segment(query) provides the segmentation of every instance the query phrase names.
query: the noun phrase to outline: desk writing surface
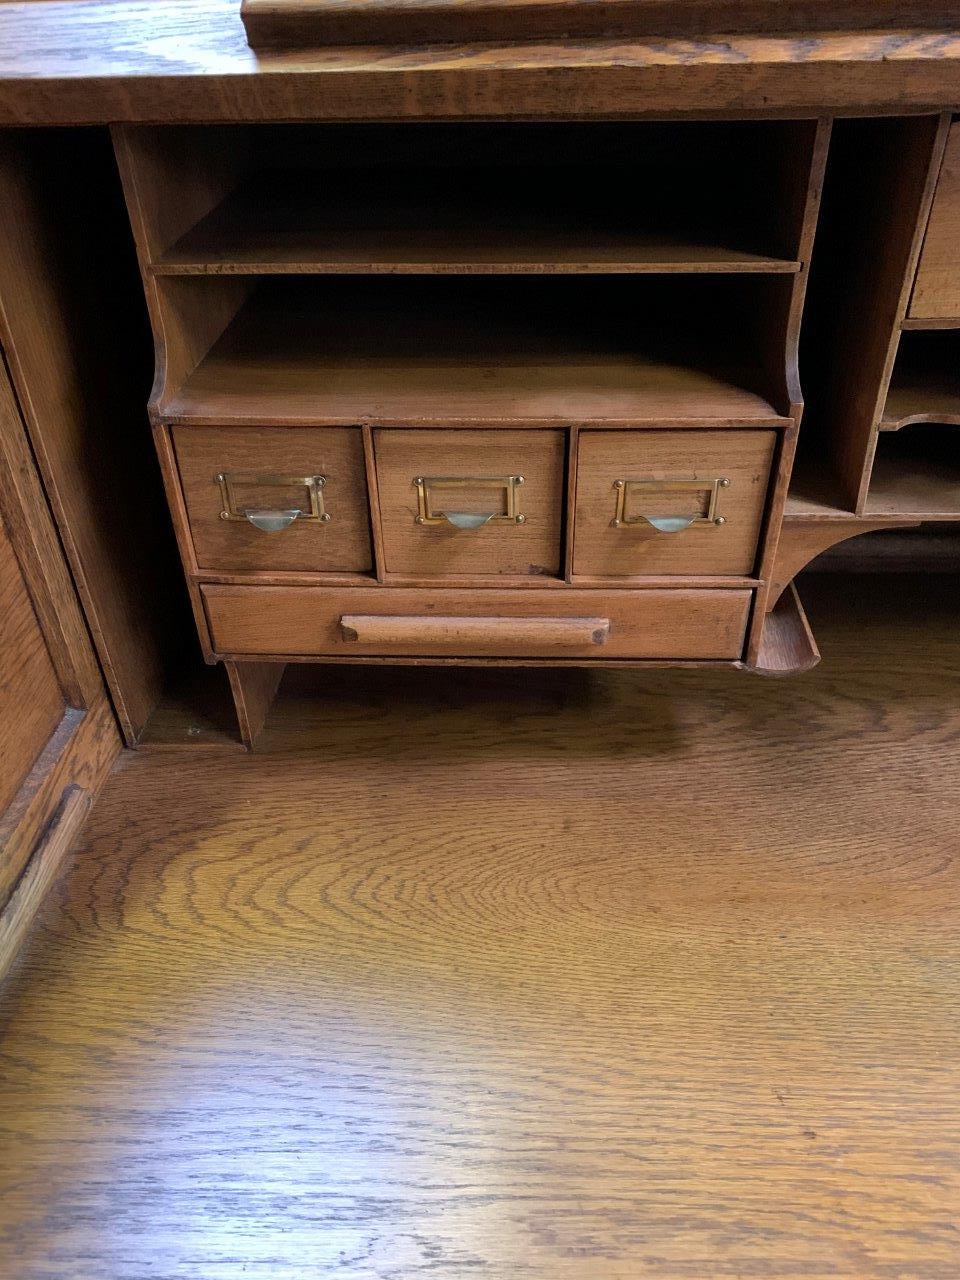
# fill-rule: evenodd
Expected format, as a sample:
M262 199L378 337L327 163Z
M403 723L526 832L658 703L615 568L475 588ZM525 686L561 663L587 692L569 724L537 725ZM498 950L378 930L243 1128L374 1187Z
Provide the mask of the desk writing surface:
M487 115L570 118L601 115L845 113L927 110L954 105L959 95L960 30L833 31L817 36L747 35L700 40L609 40L412 47L357 47L257 55L247 46L238 0L46 0L42 3L0 2L0 124L76 124L126 120L469 118Z

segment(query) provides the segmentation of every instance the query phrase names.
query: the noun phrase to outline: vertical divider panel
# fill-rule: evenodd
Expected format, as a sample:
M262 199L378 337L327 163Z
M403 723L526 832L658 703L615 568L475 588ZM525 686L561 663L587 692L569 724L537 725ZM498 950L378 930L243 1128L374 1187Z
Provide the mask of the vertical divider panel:
M208 623L197 583L198 570L188 518L181 489L178 469L169 427L157 424L153 430L155 444L166 495L183 564L190 602L204 659L209 665L214 662L213 652Z
M578 425L571 425L568 431L567 464L567 471L565 491L565 508L563 525L565 540L563 566L564 580L569 584L572 580L573 571L576 509L576 491L578 476L579 442L580 429Z
M199 362L226 327L250 292L251 282L242 276L201 278L157 277L152 270L154 263L178 237L221 200L237 181L244 161L243 135L211 129L129 126L113 126L112 137L136 244L155 344L156 364L150 407L153 416L161 416L171 395Z
M370 513L370 524L374 557L374 567L378 582L383 582L385 577L385 562L381 516L373 428L367 424L361 427L366 472L367 490Z

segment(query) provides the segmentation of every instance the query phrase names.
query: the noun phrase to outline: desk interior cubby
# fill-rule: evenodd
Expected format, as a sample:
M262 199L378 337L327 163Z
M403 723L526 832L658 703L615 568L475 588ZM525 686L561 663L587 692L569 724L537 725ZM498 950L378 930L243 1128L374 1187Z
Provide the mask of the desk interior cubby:
M914 318L908 313L931 211L938 192L945 148L952 129L949 116L923 116L909 119L839 121L834 126L806 308L801 356L809 409L804 420L788 513L801 518L896 516L912 519L928 500L913 491L912 469L930 474L933 460L941 458L937 423L943 431L960 421L960 333L949 320ZM949 262L939 261L939 270L948 275ZM955 272L960 277L960 256L957 252ZM930 432L917 428L932 423Z
M245 126L122 128L115 131L122 160L138 188L141 238L151 272L160 275L355 273L724 272L796 273L799 269L808 183L815 150L816 121L670 123Z
M800 400L793 353L828 128L816 120L664 123L116 127L113 133L152 308L158 352L154 415L174 421L469 422L763 422L788 420Z
M864 514L868 516L912 516L925 521L941 521L960 520L960 426L946 422L905 426L896 431L884 431L879 436L873 463Z
M914 423L933 422L960 424L960 330L928 330L910 329L901 333L878 427L880 432L895 431ZM958 253L958 273L960 273L960 253Z
M189 422L443 424L677 424L778 425L789 420L790 399L784 367L789 290L780 280L737 276L647 277L383 277L328 276L300 278L161 279L156 283L166 319L165 340L175 333L198 360L181 366L182 377L171 360L157 410L166 421ZM232 313L221 334L206 347L210 317Z

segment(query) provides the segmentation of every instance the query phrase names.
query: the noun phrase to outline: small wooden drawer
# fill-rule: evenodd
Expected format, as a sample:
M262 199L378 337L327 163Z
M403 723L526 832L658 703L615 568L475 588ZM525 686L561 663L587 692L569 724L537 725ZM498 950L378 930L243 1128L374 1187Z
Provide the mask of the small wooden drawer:
M552 575L559 573L564 459L564 433L551 430L379 430L376 434L376 463L386 572L416 576L451 574Z
M198 565L204 569L224 571L301 571L362 572L372 568L368 503L361 433L358 428L178 427L173 429L173 442Z
M400 588L246 587L205 584L202 591L215 653L240 657L416 656L601 659L735 659L740 658L752 593L746 589L682 590L449 589L429 591Z
M634 431L584 431L579 438L573 573L586 576L671 575L746 575L753 574L777 432L769 430L650 430Z
M910 318L937 320L960 320L960 124L954 124L950 130L934 198L925 234L909 309Z

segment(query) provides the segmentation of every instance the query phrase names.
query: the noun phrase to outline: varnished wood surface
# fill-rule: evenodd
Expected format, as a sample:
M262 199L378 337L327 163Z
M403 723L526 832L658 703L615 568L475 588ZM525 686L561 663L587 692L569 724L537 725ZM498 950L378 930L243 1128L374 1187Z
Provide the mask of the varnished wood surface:
M518 116L570 118L695 112L757 114L873 110L905 111L956 104L960 35L955 30L827 31L813 39L803 35L761 35L645 41L606 40L413 47L374 47L257 55L247 46L237 0L49 0L45 3L0 3L0 123L69 123L141 120L431 118Z
M772 609L785 589L803 568L826 550L852 538L884 529L910 526L909 519L860 517L839 514L834 518L823 517L822 513L811 511L788 512L782 523L774 565L765 602L765 609Z
M241 739L246 747L251 747L262 730L283 675L284 667L283 663L241 663L229 662L225 664L235 708Z
M152 356L131 240L109 141L100 130L54 131L5 131L0 139L0 205L4 210L4 229L0 244L0 331L11 379L84 612L127 741L133 743L160 697L166 672L181 648L176 628L186 616L168 521L150 447L144 401L149 389Z
M960 231L960 127L953 125L950 130L937 183L937 188L926 229L909 309L910 317L947 320L960 316L960 272L957 259L957 242Z
M365 572L372 567L369 527L369 511L361 434L357 428L298 429L214 428L175 428L172 436L195 555L198 567L227 571L304 571ZM315 475L326 479L320 491L327 522L303 522L299 516L290 527L277 533L266 533L242 519L224 520L219 474L228 476L236 509L294 509L310 514L308 487L298 482ZM293 478L293 483L276 483L277 478Z
M919 332L914 330L901 335L890 383L879 424L879 430L897 430L911 424L924 422L960 425L960 374L958 368L960 353L960 334L950 331ZM954 271L960 278L960 257L956 257Z
M19 1280L182 1280L299 1280L316 1274L355 1280L555 1280L772 1280L954 1280L960 1268L958 1153L960 1149L960 947L956 813L960 724L955 582L929 578L910 596L887 580L871 595L862 579L804 591L825 658L799 680L771 681L725 672L317 672L309 698L290 682L254 756L217 748L145 750L127 758L93 811L67 877L50 900L2 997L0 1261Z
M698 190L695 210L687 197L671 221L658 217L652 227L648 208L641 213L621 203L622 171L613 173L572 165L558 173L533 169L521 182L516 172L480 169L474 173L391 168L381 174L360 168L321 172L320 176L267 171L247 181L157 258L153 271L173 275L375 273L475 274L624 273L792 273L800 270L799 261L765 252L762 231L729 224L729 213ZM665 197L656 189L658 216Z
M573 566L576 573L597 575L753 573L758 557L758 543L777 439L774 431L738 432L725 430L700 432L649 431L632 433L584 432L580 435L578 457L576 531ZM612 521L617 510L616 479L697 481L707 486L696 493L627 491L624 513L626 520L637 522L614 527ZM707 515L712 484L721 478L729 483L718 492L717 513L725 524L697 523L678 533L663 533L639 517Z
M61 720L66 708L63 693L9 536L0 520L0 727L0 813L5 810Z
M560 569L566 441L563 431L424 431L380 430L373 433L386 572L416 577L455 574L554 576ZM419 508L416 478L424 479L431 513L504 514L508 505L507 482L517 475L523 480L516 488L517 509L524 518L520 524L494 521L475 529L456 528L445 521L438 524L417 524ZM431 482L447 479L465 482L462 488L447 488ZM494 487L470 481L494 481Z
M16 958L35 918L64 863L88 813L93 799L92 793L77 785L68 786L26 868L5 905L0 920L0 977L5 975Z
M785 420L755 386L762 377L746 328L756 322L762 299L740 293L715 277L644 279L641 301L634 280L526 280L519 295L514 281L497 279L346 279L262 285L181 386L172 385L157 408L171 422L330 424L369 422L385 425L567 425L572 422L708 425L721 418L725 425L777 425ZM206 307L209 287L230 281L167 279L162 284L188 287ZM724 327L703 333L705 315L717 313ZM645 320L638 332L638 306Z
M944 0L772 0L242 0L241 13L250 45L256 49L275 47L314 48L327 45L378 43L429 43L470 40L489 41L552 39L611 35L700 37L713 32L794 31L812 34L827 29L949 25L956 16L952 5Z
M820 660L820 653L809 622L795 585L791 582L769 609L758 604L758 611L762 618L755 657L749 664L758 675L772 677L796 677L813 669Z
M813 470L830 467L839 507L863 513L878 428L897 355L901 323L905 316L949 125L949 117L918 119L840 122L833 131L829 165L805 318L806 336L804 385L810 412L805 418L799 449Z
M898 432L880 435L865 510L865 515L915 514L929 520L960 520L960 457L957 450L957 426L909 426Z
M73 786L95 797L123 748L116 719L105 693L101 692L86 712L69 709L37 759L9 807L0 818L0 901L4 901L30 865L30 861L61 804L64 794ZM0 916L0 935L7 924Z
M228 657L277 657L305 660L322 655L350 661L359 656L480 658L608 660L618 659L739 660L752 596L751 592L731 589L570 590L550 593L513 587L505 590L455 589L445 585L432 590L374 587L335 588L205 585L200 588L215 653ZM578 651L565 643L559 653L553 643L535 646L528 627L515 635L508 626L511 618L563 618L604 617L610 622L610 635L600 651L587 631ZM357 614L410 618L399 643L379 630L371 642L351 636L340 619ZM486 643L480 644L474 631L469 639L446 628L438 634L432 619L458 617L496 620L496 637L488 633ZM415 619L425 623L419 640L415 639Z

